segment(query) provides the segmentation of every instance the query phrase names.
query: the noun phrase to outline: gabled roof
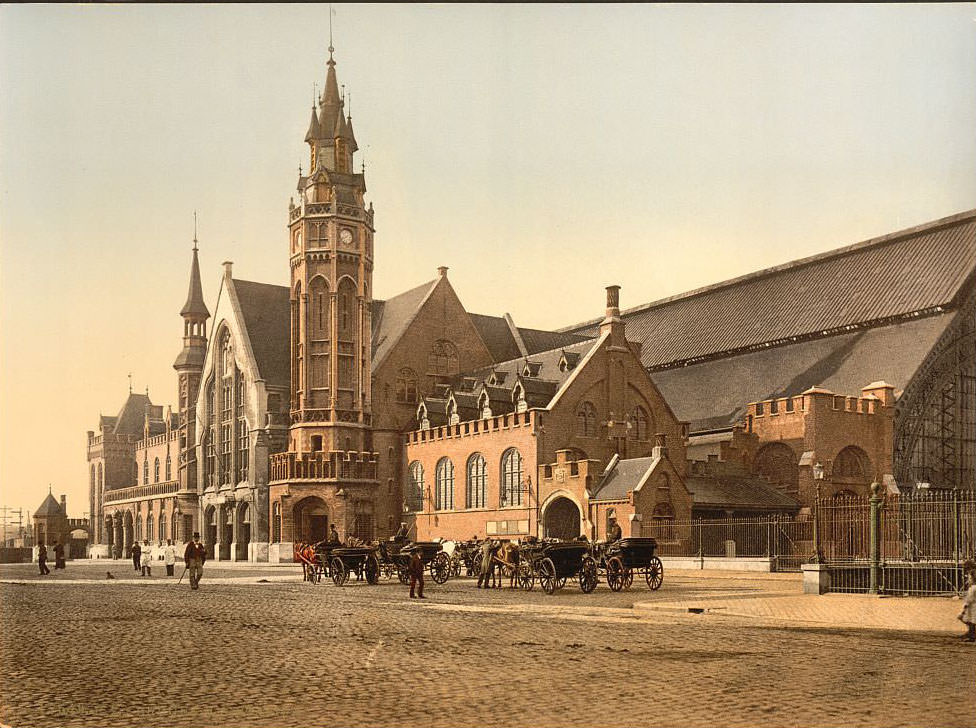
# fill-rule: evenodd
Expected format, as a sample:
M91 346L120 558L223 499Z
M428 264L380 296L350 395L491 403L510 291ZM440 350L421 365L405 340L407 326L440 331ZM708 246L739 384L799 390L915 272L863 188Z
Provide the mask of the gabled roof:
M58 501L49 493L35 513L34 516L58 516L65 515Z
M624 311L628 339L643 342L642 362L654 371L769 346L778 346L806 338L820 338L854 328L867 328L888 324L909 316L937 314L954 303L976 268L976 210L968 212L808 258L802 259ZM597 319L564 329L569 332L594 335L600 327Z
M592 500L623 500L627 498L627 493L634 490L657 460L653 457L643 457L641 458L620 459L614 464L610 471L597 485L592 495Z
M290 291L288 287L234 279L233 283L250 344L255 357L259 373L268 385L286 387L290 385Z
M144 432L145 416L147 408L153 406L148 395L130 392L122 408L115 419L114 434L142 436Z
M747 475L714 475L706 477L693 476L685 478L685 485L692 496L694 507L737 508L779 510L799 510L800 503L787 494L778 490L765 481L755 476Z
M538 365L538 373L536 377L525 377L524 381L542 380L556 383L557 387L572 375L575 368L561 371L559 365L564 353L577 354L581 357L590 351L596 343L596 339L588 338L547 351L534 353L531 357L531 362ZM492 371L506 374L505 386L513 385L517 377L521 376L527 360L520 357L506 361L502 361L482 371L483 377L488 378Z
M469 316L496 363L516 359L523 355L506 320L502 317L471 313ZM570 346L592 338L587 336L571 333L516 327L529 355L565 346Z
M374 301L372 312L372 335L373 365L374 369L382 362L403 335L417 314L423 302L441 279L437 278L384 301Z

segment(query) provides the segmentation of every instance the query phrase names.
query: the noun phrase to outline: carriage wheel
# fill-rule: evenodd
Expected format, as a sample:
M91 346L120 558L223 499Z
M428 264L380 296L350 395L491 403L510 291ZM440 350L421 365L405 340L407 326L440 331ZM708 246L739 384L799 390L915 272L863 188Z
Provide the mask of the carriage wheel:
M632 586L634 573L633 569L627 568L624 573L623 589L628 589Z
M552 560L548 558L543 558L538 565L538 576L540 585L547 594L553 594L558 587L555 566Z
M659 589L663 582L663 564L657 556L651 558L645 571L645 578L648 586L651 590L655 590Z
M583 560L582 566L579 575L579 584L582 592L588 594L592 592L596 587L598 579L597 575L598 571L596 561L591 557L587 556Z
M450 570L450 575L456 578L461 576L463 562L459 554L456 553L452 555L450 562L451 569Z
M338 586L343 586L348 578L348 572L345 565L339 557L334 557L330 563L333 581Z
M524 562L519 565L518 569L517 578L518 586L525 591L530 591L534 588L535 576L531 567L530 564Z
M607 576L607 583L612 592L618 592L623 588L624 578L624 567L621 559L615 556L608 560L606 568Z
M378 584L380 573L380 568L379 563L375 556L371 555L367 557L364 567L365 576L368 584L373 585Z
M562 577L556 577L555 583L556 589L560 589L564 587L568 578L564 576Z
M431 575L435 583L442 584L446 582L450 575L451 568L447 555L442 552L435 555L429 564Z

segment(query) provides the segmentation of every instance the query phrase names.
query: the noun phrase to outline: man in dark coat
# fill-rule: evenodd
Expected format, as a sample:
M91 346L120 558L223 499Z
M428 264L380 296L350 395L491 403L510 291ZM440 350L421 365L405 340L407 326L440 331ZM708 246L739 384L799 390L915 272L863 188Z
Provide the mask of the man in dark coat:
M342 544L337 530L335 524L332 524L330 528L330 533L328 543L333 546L336 546Z
M56 558L55 569L66 569L65 554L65 550L63 545L58 541L54 545L55 560Z
M131 550L131 554L135 571L140 571L141 567L141 547L138 541L135 541L132 546Z
M416 596L419 598L425 598L423 593L424 585L424 566L419 549L415 549L411 556L408 567L408 571L410 578L410 598L415 598L415 585L417 588L417 592Z
M615 518L611 518L607 534L607 544L619 541L622 537L622 530Z
M184 554L184 559L190 578L190 585L192 590L197 590L202 575L202 571L206 558L206 549L200 540L200 534L194 531L192 539L187 545Z
M46 575L50 573L50 569L47 567L46 562L48 555L46 545L40 543L38 553L38 557L39 575Z

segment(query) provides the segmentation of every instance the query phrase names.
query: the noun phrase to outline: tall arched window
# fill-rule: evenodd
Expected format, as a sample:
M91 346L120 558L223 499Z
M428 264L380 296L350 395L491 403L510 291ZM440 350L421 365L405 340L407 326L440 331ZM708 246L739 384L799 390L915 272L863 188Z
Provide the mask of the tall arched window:
M417 377L415 371L409 368L403 368L398 371L396 382L396 401L402 403L416 403L418 395L417 388Z
M144 459L143 466L143 484L149 484L149 466L148 459Z
M648 416L646 411L641 405L636 405L631 414L631 426L629 434L631 440L638 441L644 441L648 439Z
M522 504L523 459L519 451L513 447L504 452L501 462L501 482L500 501L502 506L518 506Z
M160 479L160 462L158 456L154 461L154 471L153 469L154 475L153 482L158 483Z
M166 518L165 513L160 513L159 519L158 536L159 540L162 541L166 539Z
M421 461L414 461L409 465L407 491L405 495L405 503L408 509L412 511L420 511L423 509L424 477L424 469Z
M596 435L596 412L592 403L588 401L584 401L578 405L576 414L577 418L577 435L587 437L592 437Z
M92 496L94 496L96 484L96 468L94 464L90 468L90 489Z
M469 457L467 464L466 495L466 508L484 508L486 504L487 482L487 474L486 461L480 453L475 453Z
M171 454L167 453L165 464L165 477L166 481L172 480L171 458Z
M435 474L435 509L440 510L452 510L454 507L454 483L455 483L453 462L449 458L445 457L440 460L437 464Z
M140 513L136 517L134 529L135 533L134 537L136 541L143 541L142 528L142 517Z
M327 392L318 390L327 390L330 386L330 348L328 343L331 338L330 303L331 294L326 280L320 276L316 276L309 284L309 322L310 386L312 390L312 406L326 406Z
M103 483L103 474L102 463L99 463L97 470L97 484L99 491L102 489Z

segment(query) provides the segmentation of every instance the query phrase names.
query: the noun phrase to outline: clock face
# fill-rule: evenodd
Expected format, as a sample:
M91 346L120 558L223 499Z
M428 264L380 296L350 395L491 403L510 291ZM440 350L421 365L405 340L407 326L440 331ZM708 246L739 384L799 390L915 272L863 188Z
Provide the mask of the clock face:
M352 231L347 228L342 228L339 233L339 238L340 242L344 245L348 245L352 243L353 237Z

